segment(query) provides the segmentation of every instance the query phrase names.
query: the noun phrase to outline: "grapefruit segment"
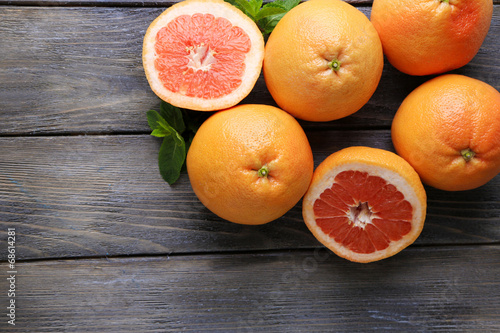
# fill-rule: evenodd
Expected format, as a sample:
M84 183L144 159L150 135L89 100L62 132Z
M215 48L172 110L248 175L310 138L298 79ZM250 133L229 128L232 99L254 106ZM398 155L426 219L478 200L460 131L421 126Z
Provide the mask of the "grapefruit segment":
M334 235L339 234L339 230L345 227L349 220L345 217L329 217L327 218L318 218L317 222L318 226L322 229L324 233L330 235Z
M332 196L336 196L341 200L339 201L335 201L339 204L341 202L348 206L352 205L356 202L355 201L352 196L344 187L337 183L334 183L331 189L331 194Z
M342 199L334 190L330 189L327 189L321 194L320 199L330 206L336 208L342 212L344 212L349 206L346 202L342 200Z
M203 111L210 111L228 108L237 104L251 91L260 74L264 53L264 41L260 31L255 23L237 8L221 0L186 0L170 7L151 23L144 37L143 52L143 62L145 73L152 90L163 100L178 107Z
M416 172L405 160L393 153L384 150L364 147L350 147L333 154L323 161L315 171L311 184L303 202L303 215L305 223L317 239L327 247L342 257L357 262L369 262L379 260L394 255L415 241L423 227L426 211L426 193Z
M314 204L314 210L316 214L316 216L321 217L340 217L345 215L345 211L329 204L320 198Z
M379 251L385 249L389 246L390 240L386 235L386 234L381 231L373 224L370 224L366 226L366 230L371 242L374 246L375 250Z
M374 218L372 224L386 236L389 240L394 241L400 240L406 234L411 231L411 222L407 221L399 220L393 220Z

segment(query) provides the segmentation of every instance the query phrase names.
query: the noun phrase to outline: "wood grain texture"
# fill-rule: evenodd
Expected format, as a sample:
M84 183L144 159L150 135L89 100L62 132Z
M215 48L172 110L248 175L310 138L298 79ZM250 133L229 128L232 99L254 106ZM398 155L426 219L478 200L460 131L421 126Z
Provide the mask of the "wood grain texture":
M319 243L314 239L303 223L300 203L283 217L264 226L241 226L220 219L204 208L192 191L187 174L171 187L160 178L157 165L157 157L160 141L148 135L108 135L102 136L11 137L0 138L0 248L6 248L5 230L10 226L16 226L19 240L18 245L18 258L46 258L129 255L134 254L191 253L221 251L237 251L318 247ZM416 244L468 244L499 243L500 236L500 175L480 189L463 192L446 192L428 188L428 216L425 228ZM313 131L308 134L314 154L316 165L333 152L351 145L364 145L392 150L390 131ZM6 260L7 252L1 251L0 259Z
M159 108L159 100L150 90L142 69L142 37L150 22L174 1L99 0L0 0L0 264L0 332L167 332L171 331L266 332L500 332L500 175L479 189L461 192L445 192L427 187L428 213L424 230L416 243L392 258L366 265L350 263L325 250L308 231L302 220L300 203L279 220L262 226L243 226L223 221L204 208L192 191L186 174L172 187L164 182L159 174L156 160L161 141L150 136L145 111ZM389 129L394 114L407 93L431 77L413 77L402 74L386 63L381 82L370 102L356 114L334 122L320 123L302 122L312 146L316 165L334 151L356 144L393 150ZM500 0L496 0L491 30L478 54L469 65L453 72L479 78L500 90ZM16 227L16 326L6 325L7 292L7 232L8 227ZM274 104L262 77L244 103ZM348 0L369 17L371 0Z
M0 90L0 135L73 134L147 133L149 129L145 120L145 112L150 109L159 109L159 100L151 91L143 72L141 56L143 35L149 24L165 8L105 7L43 7L1 6L0 11ZM307 129L331 129L389 128L395 112L406 95L430 77L413 77L400 73L387 63L380 84L370 101L359 111L352 116L332 122L320 123L300 122ZM469 64L454 72L478 78L500 89L500 6L495 6L493 19L490 31L479 53ZM275 105L261 76L255 88L243 102ZM361 6L360 10L369 17L371 7Z
M376 263L363 265L349 262L323 250L221 255L203 255L139 258L118 258L83 260L63 260L24 262L18 264L16 304L17 308L17 323L15 327L7 327L4 319L0 323L2 332L157 332L185 331L204 332L441 332L497 332L500 328L500 247L496 246L410 248L395 256ZM0 306L5 309L7 299L5 293L0 293ZM6 278L0 278L0 289L6 290Z

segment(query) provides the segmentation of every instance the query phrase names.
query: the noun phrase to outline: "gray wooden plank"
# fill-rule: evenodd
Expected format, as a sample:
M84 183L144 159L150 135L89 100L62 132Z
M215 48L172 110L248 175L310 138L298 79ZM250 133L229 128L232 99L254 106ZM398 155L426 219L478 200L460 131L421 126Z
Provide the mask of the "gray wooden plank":
M158 103L144 78L141 56L142 36L149 20L163 9L103 8L1 7L0 12L0 34L2 38L0 50L0 100L1 134L60 132L128 131L140 128L145 131L147 125L143 120L148 107Z
M159 100L151 91L143 72L141 56L143 35L149 24L165 8L105 7L43 7L1 6L0 11L0 113L0 135L127 133L145 133L149 130L145 118L145 111L159 108ZM306 129L329 128L349 129L370 128L389 128L393 115L406 95L430 77L413 77L400 73L387 63L380 84L371 100L360 111L349 117L332 122L322 123L301 122ZM482 80L500 89L500 37L500 6L495 6L491 29L478 55L467 66L452 72L468 75ZM275 105L261 77L254 89L243 102ZM360 10L369 16L370 6L360 6Z
M494 332L500 330L500 247L496 246L409 248L394 257L370 264L351 263L323 250L217 255L93 259L22 262L17 264L16 287L16 326L7 326L5 314L0 326L2 332L154 332L186 331L205 332L388 332ZM0 304L4 314L8 298L3 291L0 295ZM0 289L7 290L7 282L2 274Z
M192 191L187 174L183 174L178 182L171 187L160 178L157 165L157 155L161 140L147 135L108 135L104 136L7 137L0 138L0 248L6 247L6 229L15 225L19 234L18 258L46 258L143 254L182 253L320 247L303 223L300 203L280 219L263 226L243 226L224 221L209 212L198 200ZM461 192L445 192L428 188L428 216L425 228L416 244L471 244L498 243L500 239L500 175L489 183L476 190ZM392 150L390 131L313 131L308 134L314 154L316 165L332 152L351 145L364 145ZM6 259L7 253L0 250L0 259Z

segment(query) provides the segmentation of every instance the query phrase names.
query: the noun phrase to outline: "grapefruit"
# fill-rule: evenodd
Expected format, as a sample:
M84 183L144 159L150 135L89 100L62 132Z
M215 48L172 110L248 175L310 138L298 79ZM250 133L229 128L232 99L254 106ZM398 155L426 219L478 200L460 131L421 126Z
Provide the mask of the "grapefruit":
M371 20L378 32L383 45L384 52L389 62L400 71L412 75L426 75L443 73L466 65L478 52L488 32L491 23L493 8L493 0L374 0L371 15Z
M349 4L340 0L311 0L302 3L290 10L278 23L267 41L263 69L266 85L276 103L283 109L298 118L310 121L329 121L347 116L357 111L368 102L375 91L382 75L383 63L382 46L376 30L366 16L356 8Z
M256 24L239 9L221 0L186 0L171 6L154 20L145 33L143 45L143 65L147 79L153 92L163 100L177 107L202 111L218 110L234 106L250 93L260 75L264 53L264 42L262 34Z
M380 260L396 254L414 242L420 234L423 227L426 214L426 193L417 173L404 159L393 153L385 150L365 147L349 147L332 154L323 161L314 172L310 187L303 200L303 217L308 228L321 243L338 255L351 261L364 263Z
M462 75L445 74L428 81L418 87L405 98L395 115L392 125L392 140L396 151L412 165L419 174L424 183L442 190L454 191L474 189L485 184L500 172L500 93L493 87L482 81Z
M279 108L265 105L239 105L232 108L215 113L202 124L196 133L187 155L187 169L192 188L199 199L208 209L223 219L236 223L253 225L266 223L281 217L299 201L307 190L312 176L314 165L312 151L305 133L295 118Z

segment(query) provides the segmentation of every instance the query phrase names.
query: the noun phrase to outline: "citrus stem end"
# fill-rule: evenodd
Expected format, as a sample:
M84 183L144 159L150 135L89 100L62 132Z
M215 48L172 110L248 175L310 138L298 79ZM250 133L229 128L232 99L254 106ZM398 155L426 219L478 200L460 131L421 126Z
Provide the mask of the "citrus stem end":
M341 65L339 61L335 59L333 60L332 61L328 63L328 66L334 71L338 71L340 69L340 65Z
M263 177L267 177L269 173L269 170L267 166L262 166L258 171L258 176L262 178Z
M475 155L475 151L474 153L470 148L466 148L468 149L465 149L460 152L462 157L463 157L466 162L467 162L473 159Z

